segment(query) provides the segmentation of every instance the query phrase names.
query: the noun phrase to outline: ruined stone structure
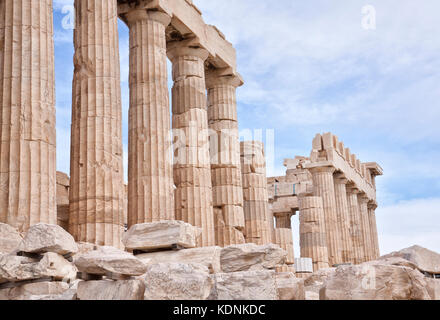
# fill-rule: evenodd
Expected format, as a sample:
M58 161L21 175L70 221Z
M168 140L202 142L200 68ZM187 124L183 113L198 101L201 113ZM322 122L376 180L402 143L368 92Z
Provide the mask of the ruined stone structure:
M245 233L246 242L250 243L263 244L272 243L273 231L273 217L268 209L268 197L266 171L266 162L264 154L264 146L262 142L254 141L241 142L241 167L242 171L245 226Z
M377 206L375 177L383 174L381 167L376 163L363 163L331 133L318 134L313 141L313 148L310 157L298 157L286 160L285 165L287 169L285 177L268 178L269 197L272 211L276 216L280 212L300 212L300 236L301 258L312 258L315 271L330 266L342 264L358 264L368 261L374 260L380 256L375 213Z
M287 295L285 289L296 290L299 283L292 279L296 264L298 276L308 276L314 271L342 264L359 264L380 257L375 211L377 207L375 178L383 173L378 163L361 163L332 133L315 136L311 156L285 160L286 176L267 178L264 145L261 141L239 141L236 90L245 83L237 71L235 49L215 27L205 24L199 11L190 0L75 0L76 24L73 42L75 48L72 108L70 177L55 170L55 145L54 54L51 0L27 1L2 0L0 4L0 140L0 252L9 253L7 257L0 256L0 285L16 286L16 281L38 281L49 278L60 283L68 269L70 279L75 280L78 267L83 281L77 288L80 299L100 297L114 290L120 298L126 293L106 287L123 287L133 299L168 297L165 283L155 283L163 292L144 287L143 281L131 277L145 275L150 283L162 279L164 270L177 277L188 274L203 292L190 292L177 283L175 291L183 291L181 296L170 293L173 298L274 298ZM130 33L128 186L124 185L118 19L126 22ZM295 259L291 217L299 213L301 258ZM171 60L173 87L169 97L167 59ZM244 291L217 288L238 283ZM73 264L69 259L79 251L86 254ZM62 292L63 285L49 282L43 291L58 286ZM202 265L202 271L188 264L194 261ZM88 281L95 277L109 281ZM253 292L256 286L265 289Z

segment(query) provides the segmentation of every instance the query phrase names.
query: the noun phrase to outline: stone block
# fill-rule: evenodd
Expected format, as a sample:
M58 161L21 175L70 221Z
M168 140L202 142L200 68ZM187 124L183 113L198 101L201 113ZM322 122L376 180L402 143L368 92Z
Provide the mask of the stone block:
M250 243L230 246L222 249L220 258L221 268L224 273L271 269L275 269L276 266L285 263L287 255L285 251L278 246L272 244L260 246Z
M145 283L141 280L122 280L118 281L108 280L102 280L98 281L84 281L79 283L78 286L77 296L79 300L107 300L105 301L114 300L143 300L145 288Z
M278 295L278 300L305 300L305 295L304 280L296 278L294 273L276 273L275 276L276 284Z
M39 223L31 227L26 234L19 246L17 250L29 253L39 253L52 252L64 255L75 253L78 251L78 247L73 237L61 227L57 225Z
M44 254L41 260L34 259L12 255L6 255L0 256L0 283L5 282L12 282L32 280L50 277L57 280L72 280L76 278L77 270L75 266L58 254L50 252Z
M204 265L198 264L168 263L162 263L158 264L150 265L144 277L145 281L145 291L144 300L206 300L210 294L213 286L213 281L209 274L208 268Z
M133 225L123 238L123 242L127 250L151 250L172 248L175 245L185 248L194 248L197 244L197 239L201 232L200 228L195 227L187 223L180 221L161 221L161 222Z
M176 251L167 251L147 253L135 256L145 264L149 265L165 263L199 264L207 267L210 273L221 273L220 260L220 255L222 248L215 246L213 247L204 247L200 248L188 249Z
M213 289L209 298L211 300L246 300L250 301L252 300L256 301L265 300L278 300L278 295L275 277L275 271L269 271L267 270L263 271L249 271L229 273L224 273L211 275L215 282Z
M74 262L80 272L96 275L105 275L109 273L128 276L138 276L144 274L146 271L146 265L136 257L131 254L112 247L100 247L96 250L74 256Z

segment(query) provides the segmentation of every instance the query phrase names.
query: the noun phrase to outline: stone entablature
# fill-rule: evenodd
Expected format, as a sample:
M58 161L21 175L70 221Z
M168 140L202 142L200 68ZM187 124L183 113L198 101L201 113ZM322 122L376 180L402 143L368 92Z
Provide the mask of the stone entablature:
M303 167L309 169L319 167L333 167L337 172L341 172L348 181L354 184L361 193L365 193L370 201L376 201L376 192L374 179L375 175L382 175L382 170L378 164L372 163L362 163L355 155L350 152L350 149L345 147L343 142L339 141L337 137L329 132L322 135L318 133L313 141L313 149L311 153L311 162L304 165Z
M117 12L123 20L126 13L130 11L135 7L139 9L156 10L161 11L172 17L171 23L167 28L167 42L186 39L193 38L192 45L196 45L207 50L210 53L206 63L214 68L219 69L225 69L226 74L236 74L236 52L231 43L226 40L224 35L214 26L208 25L204 22L201 11L189 0L118 0L119 7Z

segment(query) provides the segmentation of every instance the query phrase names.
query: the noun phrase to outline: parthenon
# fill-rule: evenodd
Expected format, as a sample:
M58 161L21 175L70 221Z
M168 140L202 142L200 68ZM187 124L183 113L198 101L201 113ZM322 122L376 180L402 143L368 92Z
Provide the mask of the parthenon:
M70 177L56 170L56 146L53 8L52 0L0 0L0 223L0 299L4 283L9 287L22 285L21 281L33 281L41 276L26 278L4 276L1 270L6 259L36 264L56 256L68 266L69 274L50 274L53 280L81 277L77 295L79 299L97 298L101 293L95 286L108 286L123 280L137 294L130 298L166 298L133 277L144 275L146 284L155 283L162 267L170 273L198 272L191 263L202 264L212 281L240 281L233 278L263 280L275 273L279 283L296 283L290 277L303 277L323 269L357 265L378 259L380 255L375 211L378 205L376 198L376 178L384 173L377 162L363 162L332 133L317 134L313 140L311 154L285 160L286 176L267 178L265 147L262 141L240 141L236 90L245 83L238 71L235 48L216 27L206 24L199 9L189 0L75 0L74 60L73 67ZM122 112L118 20L122 20L129 28L129 44L128 185L124 185ZM299 214L300 252L294 252L292 216ZM218 299L232 297L211 288L191 298ZM1 231L14 234L18 242L14 244L8 235L7 250L2 247ZM126 262L124 271L111 264L114 257ZM168 59L172 66L171 97L168 86ZM95 258L101 255L109 258L96 263ZM185 268L178 266L170 262L188 263ZM79 253L72 264L69 259ZM277 297L283 292L278 286ZM101 279L115 281L103 283Z

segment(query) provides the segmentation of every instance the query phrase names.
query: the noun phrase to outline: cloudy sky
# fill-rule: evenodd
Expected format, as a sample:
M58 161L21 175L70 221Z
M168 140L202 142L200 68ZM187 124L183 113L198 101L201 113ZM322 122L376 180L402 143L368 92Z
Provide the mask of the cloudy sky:
M240 130L263 130L263 138L274 130L275 143L273 161L269 159L270 175L284 175L283 159L310 153L312 139L317 132L334 132L363 162L376 161L384 168L385 175L378 178L378 227L382 254L416 244L440 252L440 103L440 25L439 20L440 4L439 0L332 0L283 0L273 1L251 0L193 0L203 13L206 22L217 26L237 48L238 69L247 83L238 92ZM63 22L69 22L69 10L73 0L55 0L55 32L57 99L58 169L69 173L69 157L71 110L71 85L73 74L72 30L63 28ZM128 29L120 22L121 83L124 115L124 147L127 152L128 84ZM376 13L376 29L365 29L366 15L362 10L368 4Z

